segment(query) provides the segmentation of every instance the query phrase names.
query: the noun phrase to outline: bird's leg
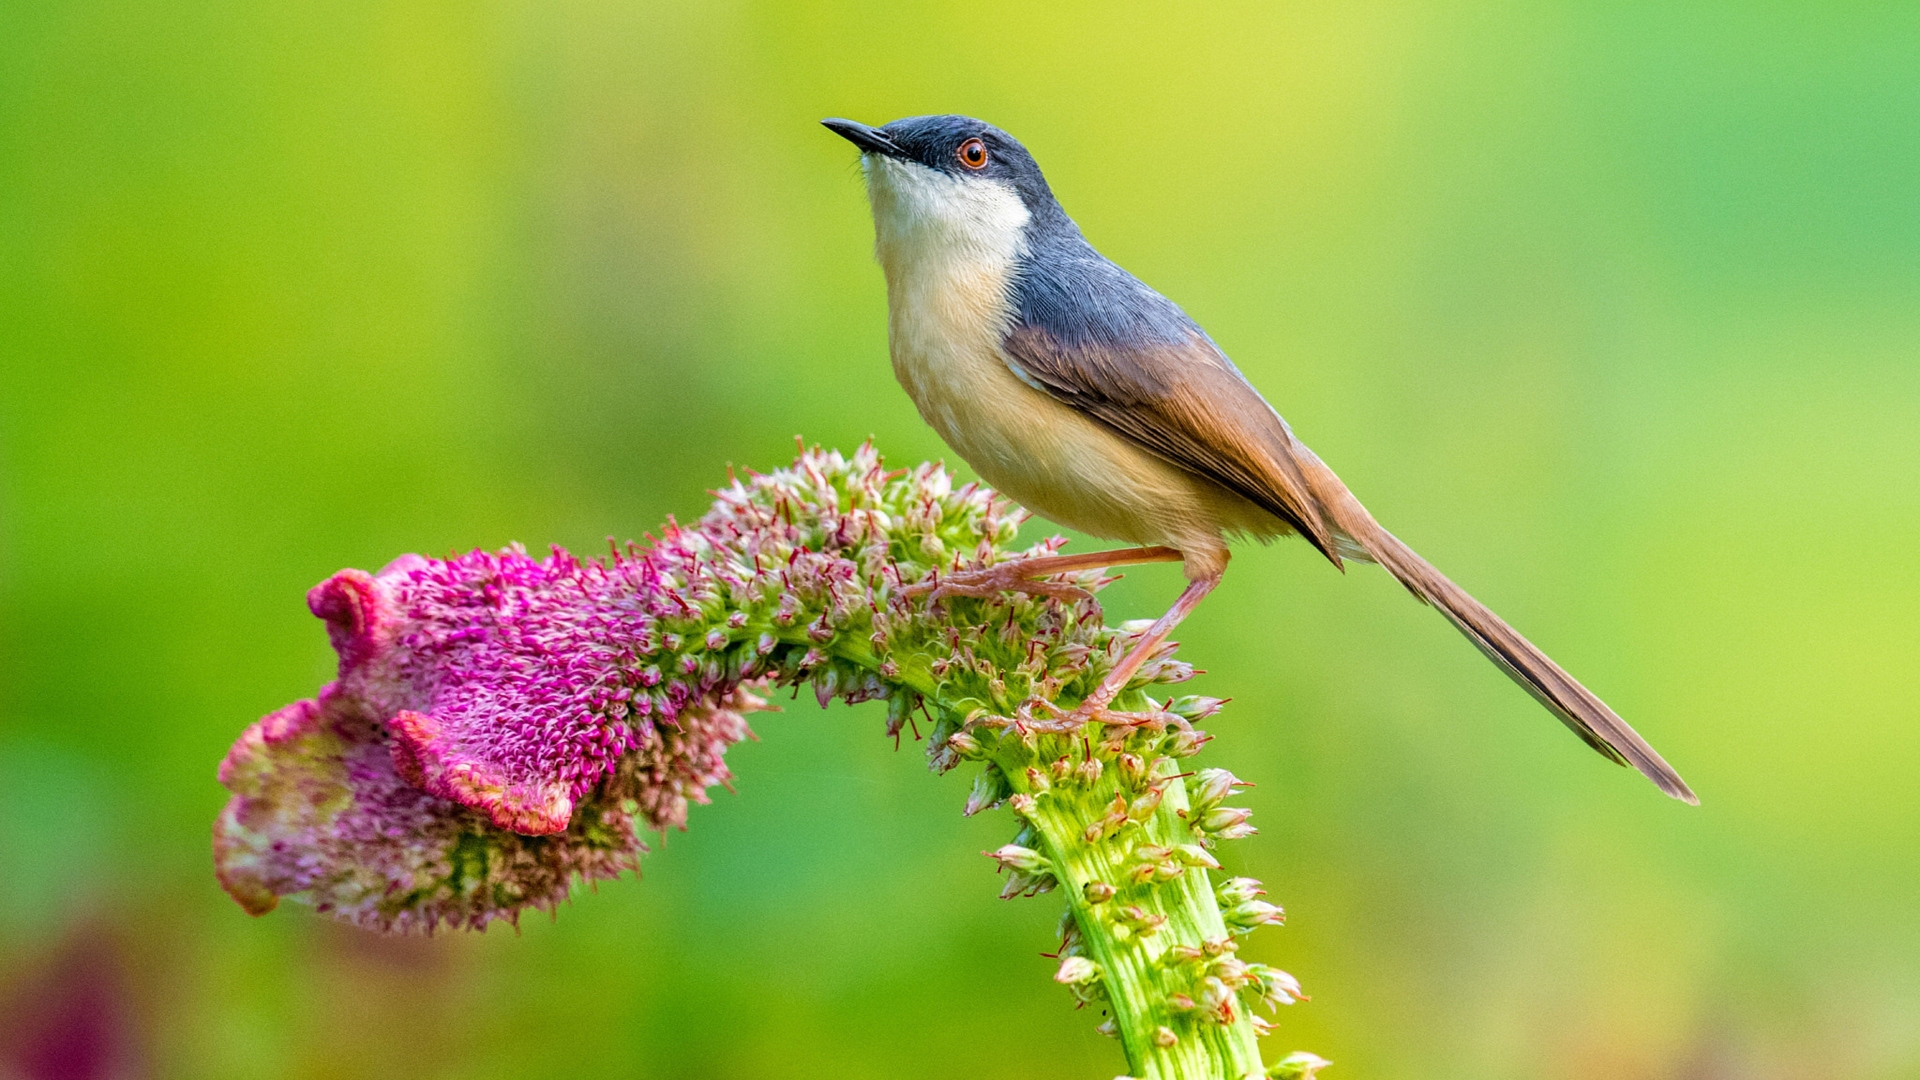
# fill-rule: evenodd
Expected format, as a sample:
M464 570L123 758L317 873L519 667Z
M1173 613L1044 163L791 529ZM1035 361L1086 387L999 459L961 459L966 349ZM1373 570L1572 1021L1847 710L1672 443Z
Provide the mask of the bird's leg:
M953 595L986 598L992 597L1006 590L1075 601L1087 598L1088 592L1073 585L1039 579L1055 575L1117 566L1182 560L1181 552L1169 547L1140 547L1111 551L1012 559L989 566L959 571L906 587L901 592L909 597L927 593L931 603Z
M1124 690L1142 665L1157 651L1175 629L1219 583L1224 572L1216 571L1211 575L1192 581L1168 611L1153 623L1145 633L1073 712L1043 725L1048 730L1076 730L1086 723L1107 713L1106 707Z

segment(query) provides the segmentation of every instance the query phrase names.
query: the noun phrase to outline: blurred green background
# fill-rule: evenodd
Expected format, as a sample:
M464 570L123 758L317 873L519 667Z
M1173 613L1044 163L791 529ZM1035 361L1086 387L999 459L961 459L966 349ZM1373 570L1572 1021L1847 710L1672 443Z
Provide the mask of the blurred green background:
M519 540L588 549L700 511L727 466L784 463L795 435L847 447L873 434L897 464L944 454L887 372L883 290L853 150L814 121L956 111L987 117L1025 140L1093 241L1191 311L1386 524L1527 632L1644 731L1704 796L1693 811L1597 759L1374 568L1336 575L1300 543L1247 552L1182 635L1206 691L1234 697L1208 758L1251 779L1261 834L1238 855L1292 914L1249 946L1312 992L1267 1045L1334 1058L1333 1078L1893 1078L1920 1074L1920 11L1910 4L1027 4L280 3L49 0L0 8L0 990L16 1016L74 1001L109 1075L177 1077L1111 1077L1124 1062L1047 978L1055 898L1002 904L983 850L1011 833L1005 815L962 821L963 783L890 746L874 711L793 707L732 756L739 783L648 860L645 880L607 885L521 931L397 943L334 927L295 905L250 920L212 882L207 827L224 798L213 768L243 726L329 678L333 658L302 594L337 568ZM1179 587L1177 569L1153 567L1107 594L1114 619L1156 614Z

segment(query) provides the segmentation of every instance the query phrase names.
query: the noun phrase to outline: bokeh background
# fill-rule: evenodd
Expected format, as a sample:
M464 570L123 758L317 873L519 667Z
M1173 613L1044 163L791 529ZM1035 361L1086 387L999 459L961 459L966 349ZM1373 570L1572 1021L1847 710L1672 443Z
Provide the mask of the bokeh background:
M796 435L845 447L872 435L901 464L944 453L886 370L884 297L853 151L814 122L960 110L1022 136L1095 244L1188 308L1387 524L1531 635L1635 722L1704 795L1694 811L1596 758L1374 568L1337 575L1300 544L1248 551L1182 635L1207 691L1235 698L1208 758L1248 777L1262 833L1238 855L1292 914L1249 946L1311 991L1268 1046L1317 1050L1346 1078L1898 1078L1920 1068L1920 8L1861 4L729 4L44 0L0 9L0 887L0 1068L36 1077L1106 1077L1124 1062L1048 977L1055 898L1002 904L983 850L1011 832L1005 816L961 820L962 785L884 740L874 711L794 707L732 755L739 781L628 879L514 931L392 942L324 923L296 905L250 920L212 882L207 841L218 759L244 724L324 682L333 660L303 591L338 568L516 540L589 549L699 511L728 466L783 463ZM1178 589L1177 569L1153 567L1107 594L1115 619L1155 614Z

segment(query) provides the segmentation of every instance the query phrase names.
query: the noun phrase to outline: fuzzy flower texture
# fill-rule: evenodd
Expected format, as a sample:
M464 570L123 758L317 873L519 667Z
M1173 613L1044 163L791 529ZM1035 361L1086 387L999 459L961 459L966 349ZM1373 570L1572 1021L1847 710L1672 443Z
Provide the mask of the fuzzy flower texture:
M213 828L216 871L225 890L254 915L293 895L336 918L383 931L478 928L532 909L552 910L575 886L637 870L645 832L685 827L688 806L731 777L723 761L770 686L810 686L820 702L886 700L890 737L924 716L932 768L981 764L965 813L1007 805L1021 821L1015 840L988 855L1008 877L1003 896L1061 891L1067 900L1056 981L1111 1016L1105 1025L1141 1076L1310 1076L1325 1062L1301 1053L1265 1069L1252 1039L1272 1026L1254 1012L1303 998L1291 975L1237 958L1238 936L1283 917L1252 878L1214 879L1216 844L1253 833L1246 810L1225 805L1241 782L1223 770L1184 767L1208 739L1192 725L1220 708L1213 698L1152 699L1145 691L1192 675L1167 646L1143 666L1107 721L1068 733L1049 723L1091 692L1143 627L1105 627L1093 571L1070 578L1086 595L927 600L906 589L962 567L1008 559L1022 511L983 486L959 486L937 465L888 472L870 446L853 454L808 450L787 468L734 481L698 523L590 560L557 549L539 560L518 548L433 560L405 555L376 574L344 569L307 595L340 657L337 680L249 726L220 765L219 780L234 794ZM1024 553L1052 553L1056 539Z

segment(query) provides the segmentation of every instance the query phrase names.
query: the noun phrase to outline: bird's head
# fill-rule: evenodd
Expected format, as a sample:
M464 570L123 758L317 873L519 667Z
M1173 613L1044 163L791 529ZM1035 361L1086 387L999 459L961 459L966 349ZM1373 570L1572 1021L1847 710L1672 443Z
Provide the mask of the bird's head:
M931 230L964 242L967 237L1022 232L1031 220L1065 220L1037 164L1025 148L1010 135L983 121L958 115L936 115L905 118L877 127L834 117L821 123L860 148L881 245Z

